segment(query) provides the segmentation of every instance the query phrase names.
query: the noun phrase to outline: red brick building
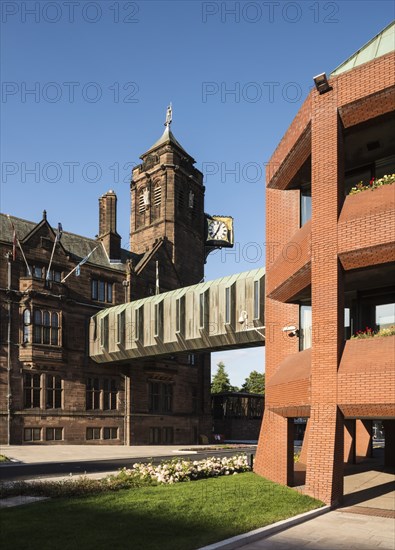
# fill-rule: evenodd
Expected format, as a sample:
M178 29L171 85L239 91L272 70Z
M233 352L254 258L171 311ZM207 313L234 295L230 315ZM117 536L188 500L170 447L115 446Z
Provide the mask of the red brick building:
M373 419L384 419L387 464L394 460L395 434L395 335L349 339L353 335L367 327L381 334L391 332L390 326L394 325L395 289L394 285L395 237L395 183L349 195L350 190L362 180L369 188L369 182L395 172L395 84L394 25L390 25L330 75L328 85L312 90L286 132L271 159L267 173L266 239L276 251L266 262L266 379L265 412L255 464L256 472L279 483L293 485L293 422L296 417L308 418L301 459L306 465L306 492L328 503L336 503L343 496L343 464L370 453L371 424Z
M133 170L131 186L130 252L121 247L121 238L117 232L116 194L111 190L99 199L99 235L94 239L64 231L57 242L58 231L51 226L45 213L38 223L0 214L0 443L131 444L197 443L201 435L211 435L210 391L210 355L206 353L188 353L119 365L99 365L89 358L89 319L103 308L156 294L158 279L160 292L198 283L203 279L206 237L203 176L194 166L195 161L179 144L170 130L169 119L163 135L142 157L142 163ZM14 230L25 255L29 270L18 246L14 246ZM79 277L74 270L81 261Z

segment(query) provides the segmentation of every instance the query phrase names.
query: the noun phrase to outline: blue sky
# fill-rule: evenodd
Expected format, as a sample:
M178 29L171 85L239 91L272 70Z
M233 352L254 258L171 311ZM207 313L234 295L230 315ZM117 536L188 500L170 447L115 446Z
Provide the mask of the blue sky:
M167 104L173 102L173 132L181 144L197 161L196 165L205 175L207 213L233 215L235 219L235 250L221 251L209 257L205 272L208 279L258 267L264 264L265 250L264 213L264 171L266 163L311 88L313 75L332 70L381 30L394 18L394 3L389 1L286 2L114 1L65 1L55 2L1 2L1 73L2 81L1 114L1 154L2 164L0 210L26 219L39 221L45 207L51 224L62 222L64 230L94 237L98 230L98 197L112 187L118 195L118 230L123 239L123 246L128 247L129 201L128 182L131 168L162 133ZM233 384L240 385L251 370L262 370L264 351L258 350L213 354L213 364L224 359Z

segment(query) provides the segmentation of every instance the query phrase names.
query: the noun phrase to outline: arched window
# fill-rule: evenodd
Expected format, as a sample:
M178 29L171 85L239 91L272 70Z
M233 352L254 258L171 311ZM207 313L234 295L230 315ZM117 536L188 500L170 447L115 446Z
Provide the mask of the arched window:
M30 334L31 314L30 309L25 309L23 313L23 343L28 343L30 340Z

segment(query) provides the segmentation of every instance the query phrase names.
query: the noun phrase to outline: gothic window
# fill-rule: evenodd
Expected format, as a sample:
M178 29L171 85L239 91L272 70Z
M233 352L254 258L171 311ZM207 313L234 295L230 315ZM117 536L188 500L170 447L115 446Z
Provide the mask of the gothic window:
M153 382L149 382L149 408L150 412L157 413L168 413L172 412L173 404L173 383Z
M29 343L30 339L30 333L31 317L31 313L29 309L25 309L23 313L23 343Z
M25 373L23 383L24 381L24 408L39 408L41 404L41 393L42 389L41 384L41 375L39 374Z
M63 392L62 384L62 380L60 376L46 374L46 409L58 409L62 408L62 390Z
M35 309L33 317L33 343L38 344L43 344L56 346L60 346L60 334L59 315L58 313L45 310L41 310Z
M88 378L86 384L86 410L117 410L118 389L116 380L107 378Z

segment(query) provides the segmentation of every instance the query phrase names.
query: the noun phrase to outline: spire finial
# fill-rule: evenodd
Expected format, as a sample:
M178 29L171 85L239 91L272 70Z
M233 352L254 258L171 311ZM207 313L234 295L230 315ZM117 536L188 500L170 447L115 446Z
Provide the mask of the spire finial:
M167 108L166 115L166 119L164 125L168 128L170 129L170 126L172 122L172 104L170 101L170 105Z
M43 213L43 220L47 220L47 212L44 208Z

